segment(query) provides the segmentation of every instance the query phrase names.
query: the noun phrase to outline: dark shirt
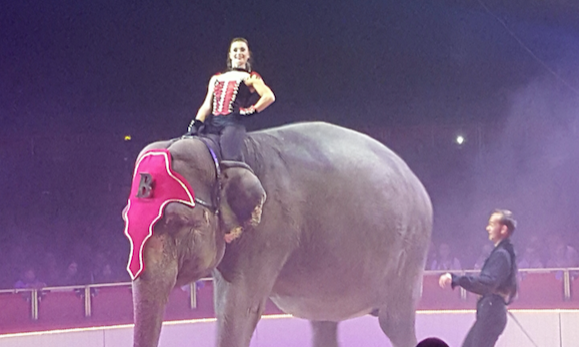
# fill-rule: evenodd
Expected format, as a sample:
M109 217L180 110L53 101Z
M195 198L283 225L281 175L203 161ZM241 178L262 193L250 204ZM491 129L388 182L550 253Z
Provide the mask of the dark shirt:
M470 292L484 296L494 294L498 294L502 296L507 304L511 302L517 291L517 269L515 256L513 246L508 237L497 245L486 260L479 275L472 275L460 276L452 274L452 289L456 286L460 286Z

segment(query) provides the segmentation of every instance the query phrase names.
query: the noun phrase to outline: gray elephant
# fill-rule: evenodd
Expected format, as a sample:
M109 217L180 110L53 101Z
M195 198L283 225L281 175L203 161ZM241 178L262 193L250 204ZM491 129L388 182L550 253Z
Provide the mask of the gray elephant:
M153 143L145 148L140 156L152 149L168 149L172 169L185 180L194 193L197 204L172 202L166 204L143 244L142 271L133 281L134 313L135 320L134 347L157 346L165 307L171 288L194 281L212 272L215 280L215 309L217 320L217 345L221 347L248 347L268 297L284 312L311 321L314 347L337 346L337 326L340 321L372 313L378 316L380 326L395 347L415 347L415 305L419 297L423 270L432 227L432 209L429 197L420 181L397 155L376 140L357 132L326 123L316 122L289 125L248 134L243 151L245 160L253 170L227 162L219 169L206 145L198 137ZM224 241L232 236L238 237L229 244Z

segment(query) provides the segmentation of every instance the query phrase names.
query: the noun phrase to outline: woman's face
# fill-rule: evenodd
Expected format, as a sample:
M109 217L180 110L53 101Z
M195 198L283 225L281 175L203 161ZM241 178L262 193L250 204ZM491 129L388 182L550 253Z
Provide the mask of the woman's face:
M230 48L229 57L231 61L231 66L234 68L246 68L246 64L250 56L248 46L245 42L241 41L236 41L231 44Z

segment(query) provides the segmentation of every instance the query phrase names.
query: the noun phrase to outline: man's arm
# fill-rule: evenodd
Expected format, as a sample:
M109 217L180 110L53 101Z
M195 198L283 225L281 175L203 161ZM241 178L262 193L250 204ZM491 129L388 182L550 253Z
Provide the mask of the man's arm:
M453 289L456 286L460 286L468 291L476 294L483 295L491 293L495 293L497 288L507 279L510 274L511 268L511 261L510 256L506 250L502 249L498 249L496 252L492 253L488 261L482 269L480 274L477 276L467 275L469 276L460 276L452 274L451 273L452 279L451 285Z

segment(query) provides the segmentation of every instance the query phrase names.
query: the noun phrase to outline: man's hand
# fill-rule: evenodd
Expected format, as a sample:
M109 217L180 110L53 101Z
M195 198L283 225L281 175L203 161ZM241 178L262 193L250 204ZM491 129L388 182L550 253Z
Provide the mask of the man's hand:
M446 273L442 275L441 275L439 279L439 283L440 287L444 289L445 288L451 285L452 281L452 276L450 273Z

